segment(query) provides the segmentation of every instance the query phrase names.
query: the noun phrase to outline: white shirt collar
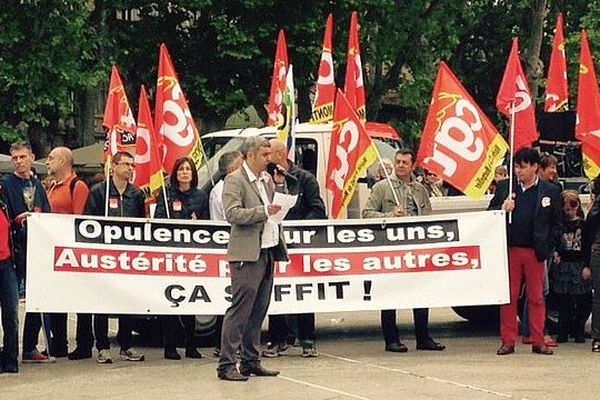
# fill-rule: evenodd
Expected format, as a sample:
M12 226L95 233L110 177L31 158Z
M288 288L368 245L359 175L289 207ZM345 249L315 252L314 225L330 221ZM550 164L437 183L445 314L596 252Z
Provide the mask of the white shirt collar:
M252 171L248 165L246 161L244 161L242 165L251 183L258 179L254 173Z

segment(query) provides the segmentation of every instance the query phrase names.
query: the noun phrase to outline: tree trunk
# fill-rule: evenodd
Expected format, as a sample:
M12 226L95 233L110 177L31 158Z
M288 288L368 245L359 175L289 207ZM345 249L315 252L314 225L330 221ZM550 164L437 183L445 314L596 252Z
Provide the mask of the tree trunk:
M547 0L533 0L531 16L531 23L529 35L530 39L529 44L524 53L528 80L530 87L532 100L534 103L538 95L539 79L543 77L544 71L544 64L540 58L540 54L543 37L543 26L544 20L547 10Z

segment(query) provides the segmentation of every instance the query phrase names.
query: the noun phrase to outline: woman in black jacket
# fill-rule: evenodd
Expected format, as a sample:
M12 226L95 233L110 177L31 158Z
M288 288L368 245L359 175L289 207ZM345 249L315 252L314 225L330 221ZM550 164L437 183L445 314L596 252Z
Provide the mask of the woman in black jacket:
M175 163L170 178L170 186L167 191L168 217L172 219L209 219L208 200L207 194L197 188L198 182L197 170L193 161L189 157L178 158ZM195 316L191 315L178 316L170 315L161 317L164 339L164 358L174 360L180 360L181 356L176 349L176 333L183 322L185 333L186 358L202 358L194 344ZM156 218L167 218L167 211L164 197L160 194L154 216Z

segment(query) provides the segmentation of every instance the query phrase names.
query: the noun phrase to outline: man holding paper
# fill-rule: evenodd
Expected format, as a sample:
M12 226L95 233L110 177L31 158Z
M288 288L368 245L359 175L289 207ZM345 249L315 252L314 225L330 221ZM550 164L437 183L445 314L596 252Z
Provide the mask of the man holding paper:
M246 139L240 150L244 159L243 166L226 177L223 190L223 205L227 221L232 225L227 252L227 258L229 262L232 286L232 303L224 317L221 342L221 352L217 370L219 379L231 381L246 381L250 375L263 376L276 376L280 372L265 369L259 361L260 332L269 304L273 285L274 261L287 261L288 257L281 227L269 217L275 214L281 209L280 205L272 204L275 188L272 180L265 171L270 159L271 148L268 140L258 137L251 137ZM239 371L236 367L238 349L241 361ZM282 182L284 177L278 176L274 180Z

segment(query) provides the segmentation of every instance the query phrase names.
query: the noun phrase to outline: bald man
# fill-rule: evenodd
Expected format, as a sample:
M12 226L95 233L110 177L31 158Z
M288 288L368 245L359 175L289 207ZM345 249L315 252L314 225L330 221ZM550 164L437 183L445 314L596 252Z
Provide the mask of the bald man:
M49 175L55 178L56 182L48 191L48 198L52 213L81 215L85 207L89 193L87 185L79 179L73 169L73 153L66 147L57 147L50 152L46 160ZM52 335L51 355L55 357L66 357L68 353L67 330L67 314L63 313L50 314ZM69 355L70 359L90 358L93 339L91 335L91 320L89 330L85 329L86 320L90 317L78 315L77 330L77 350ZM76 357L72 358L73 353Z
M277 139L271 139L271 161L286 171L292 178L286 180L287 189L290 194L299 196L297 202L286 216L285 220L327 219L324 203L320 196L319 186L316 177L308 171L300 168L288 159L288 151L284 143ZM315 343L315 313L306 313L294 315L275 315L269 316L269 342L268 347L263 353L263 357L277 357L288 348L287 337L295 336L296 332L291 332L293 325L297 325L297 335L302 347L302 357L317 357L318 353Z

